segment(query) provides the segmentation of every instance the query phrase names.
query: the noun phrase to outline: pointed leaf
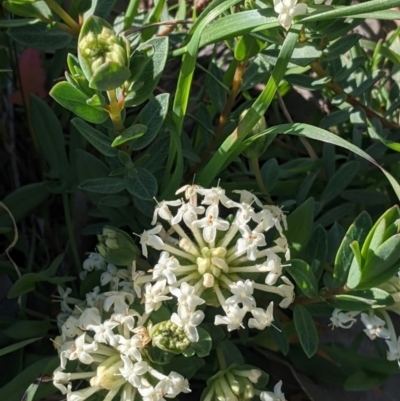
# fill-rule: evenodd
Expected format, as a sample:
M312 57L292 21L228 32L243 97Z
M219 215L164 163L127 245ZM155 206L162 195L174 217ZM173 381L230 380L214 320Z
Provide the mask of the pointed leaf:
M313 320L310 314L305 307L299 305L294 306L293 316L294 322L299 339L301 345L306 355L310 358L315 354L318 348L318 336L316 328Z

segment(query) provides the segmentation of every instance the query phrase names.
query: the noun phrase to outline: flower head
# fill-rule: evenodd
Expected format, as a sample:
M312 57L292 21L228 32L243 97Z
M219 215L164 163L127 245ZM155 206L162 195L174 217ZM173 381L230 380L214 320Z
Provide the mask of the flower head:
M293 21L293 17L300 15L306 14L307 10L307 5L303 3L297 4L299 0L274 0L274 8L275 12L279 14L278 21L287 31L291 26Z

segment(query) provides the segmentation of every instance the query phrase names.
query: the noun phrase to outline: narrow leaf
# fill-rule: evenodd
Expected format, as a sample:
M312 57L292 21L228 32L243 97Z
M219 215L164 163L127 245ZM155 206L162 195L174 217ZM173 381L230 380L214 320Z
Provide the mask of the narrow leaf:
M293 316L294 322L299 339L301 345L306 355L310 358L315 354L318 348L318 336L316 328L312 317L305 307L299 305L295 305L293 312Z

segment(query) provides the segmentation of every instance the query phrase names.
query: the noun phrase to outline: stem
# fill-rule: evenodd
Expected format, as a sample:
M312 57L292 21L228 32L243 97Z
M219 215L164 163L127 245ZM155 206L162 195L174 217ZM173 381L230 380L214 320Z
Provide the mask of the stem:
M220 116L218 126L216 130L215 135L213 139L209 144L203 153L201 157L201 161L192 168L186 175L186 179L194 175L200 168L205 162L212 151L217 145L220 142L224 127L225 127L228 121L229 116L235 103L235 100L240 91L242 83L242 78L246 68L246 62L238 62L236 68L234 76L232 81L231 88L225 107Z
M307 151L311 159L315 161L318 160L318 157L314 150L306 138L300 136L300 140ZM289 123L293 123L293 121L280 94L279 95L279 91L277 91L276 94L278 102L283 113L285 117Z
M122 121L121 112L116 95L116 91L114 90L109 90L111 91L107 91L110 103L109 107L109 111L110 117L113 123L116 133L117 134L125 130L125 127Z
M213 289L214 287L214 292L216 293L218 300L220 303L220 304L222 308L226 301L225 298L222 293L217 284L214 284Z
M138 9L140 4L140 0L130 0L124 17L124 27L123 29L124 31L131 27L136 16L138 12Z
M396 332L391 319L389 315L386 310L380 310L380 311L384 318L386 322L388 329L390 333L390 339L392 342L396 342L397 340Z
M191 262L196 263L196 257L179 249L178 249L171 245L164 243L164 245L163 250L168 251L168 252L178 256L180 256L191 261Z
M224 356L223 351L220 344L216 347L216 353L218 361L220 368L221 371L227 369L227 364Z
M81 28L77 22L73 20L71 16L54 0L45 0L46 4L68 25L71 29L74 35L75 36L79 36L80 30Z
M69 202L68 195L65 191L62 194L64 213L65 218L66 222L68 235L74 261L76 268L78 272L81 272L81 264L77 247L73 231L73 225L70 212L70 207Z
M259 164L258 158L251 158L250 161L256 180L258 185L261 192L265 194L266 199L269 204L273 204L273 202L269 195L268 196L269 191L268 190L264 184L261 174Z
M399 128L399 126L393 123L377 113L377 112L362 104L361 102L345 92L339 85L331 81L326 84L326 87L331 90L336 94L344 94L346 97L346 102L355 107L359 107L363 109L366 113L368 117L377 119L381 122L384 127L389 129L394 130ZM328 76L328 74L321 66L318 61L315 61L310 64L310 66L320 79L321 78Z
M184 282L190 283L188 282L192 280L192 279L196 279L201 277L199 273L197 271L177 281L171 286L176 287L177 287L181 285Z

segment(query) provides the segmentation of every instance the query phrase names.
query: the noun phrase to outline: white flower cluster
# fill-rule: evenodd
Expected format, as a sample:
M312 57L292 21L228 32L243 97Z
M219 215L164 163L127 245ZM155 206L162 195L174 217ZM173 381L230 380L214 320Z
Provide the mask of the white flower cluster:
M133 284L138 274L133 266L129 269L118 269L114 266L106 263L99 254L91 254L84 264L85 271L103 270L100 281L102 286L108 285L110 290L101 294L98 286L92 292L87 294L85 302L69 297L71 290L59 289L61 301L61 313L58 319L65 319L61 326L61 335L54 340L61 362L53 375L53 384L66 396L68 401L83 401L98 391L105 393L103 401L111 401L118 395L121 401L133 401L137 399L144 401L162 401L166 398L173 398L182 392L190 392L188 381L181 375L173 371L166 375L155 369L148 356L151 339L148 330L144 325L149 317L150 312L140 313L131 307L135 299L141 297L141 288ZM71 384L75 380L87 380L90 386L74 391ZM80 362L75 372L69 374L67 363L76 360Z
M248 191L236 191L240 196L239 202L235 202L227 197L224 190L219 187L205 189L195 185L182 187L177 193L185 193L186 200L163 201L157 204L152 221L154 228L143 232L139 237L143 255L148 257L148 246L162 252L151 274L138 277L134 284L141 286L144 282L144 300L147 314L156 309L172 294L177 300L178 309L171 319L175 324L184 329L187 336L191 341L197 341L198 337L196 327L204 318L204 313L195 309L203 303L222 307L226 314L215 316L215 325L226 324L229 331L243 327L243 320L248 311L254 316L248 320L248 327L261 330L271 325L273 318L273 303L265 310L257 307L253 292L257 290L279 295L282 299L279 306L286 309L294 300L294 287L288 278L282 275L282 260L278 253L282 253L286 261L290 259L290 252L283 230L287 228L286 218L281 209L275 206L263 205L257 197ZM279 236L269 248L264 233L275 228ZM230 220L222 218L223 209L228 212L236 211ZM171 227L167 230L156 220L160 218ZM256 282L253 278L261 279L262 283ZM202 199L200 206L198 202L199 195ZM169 208L176 208L174 214Z

